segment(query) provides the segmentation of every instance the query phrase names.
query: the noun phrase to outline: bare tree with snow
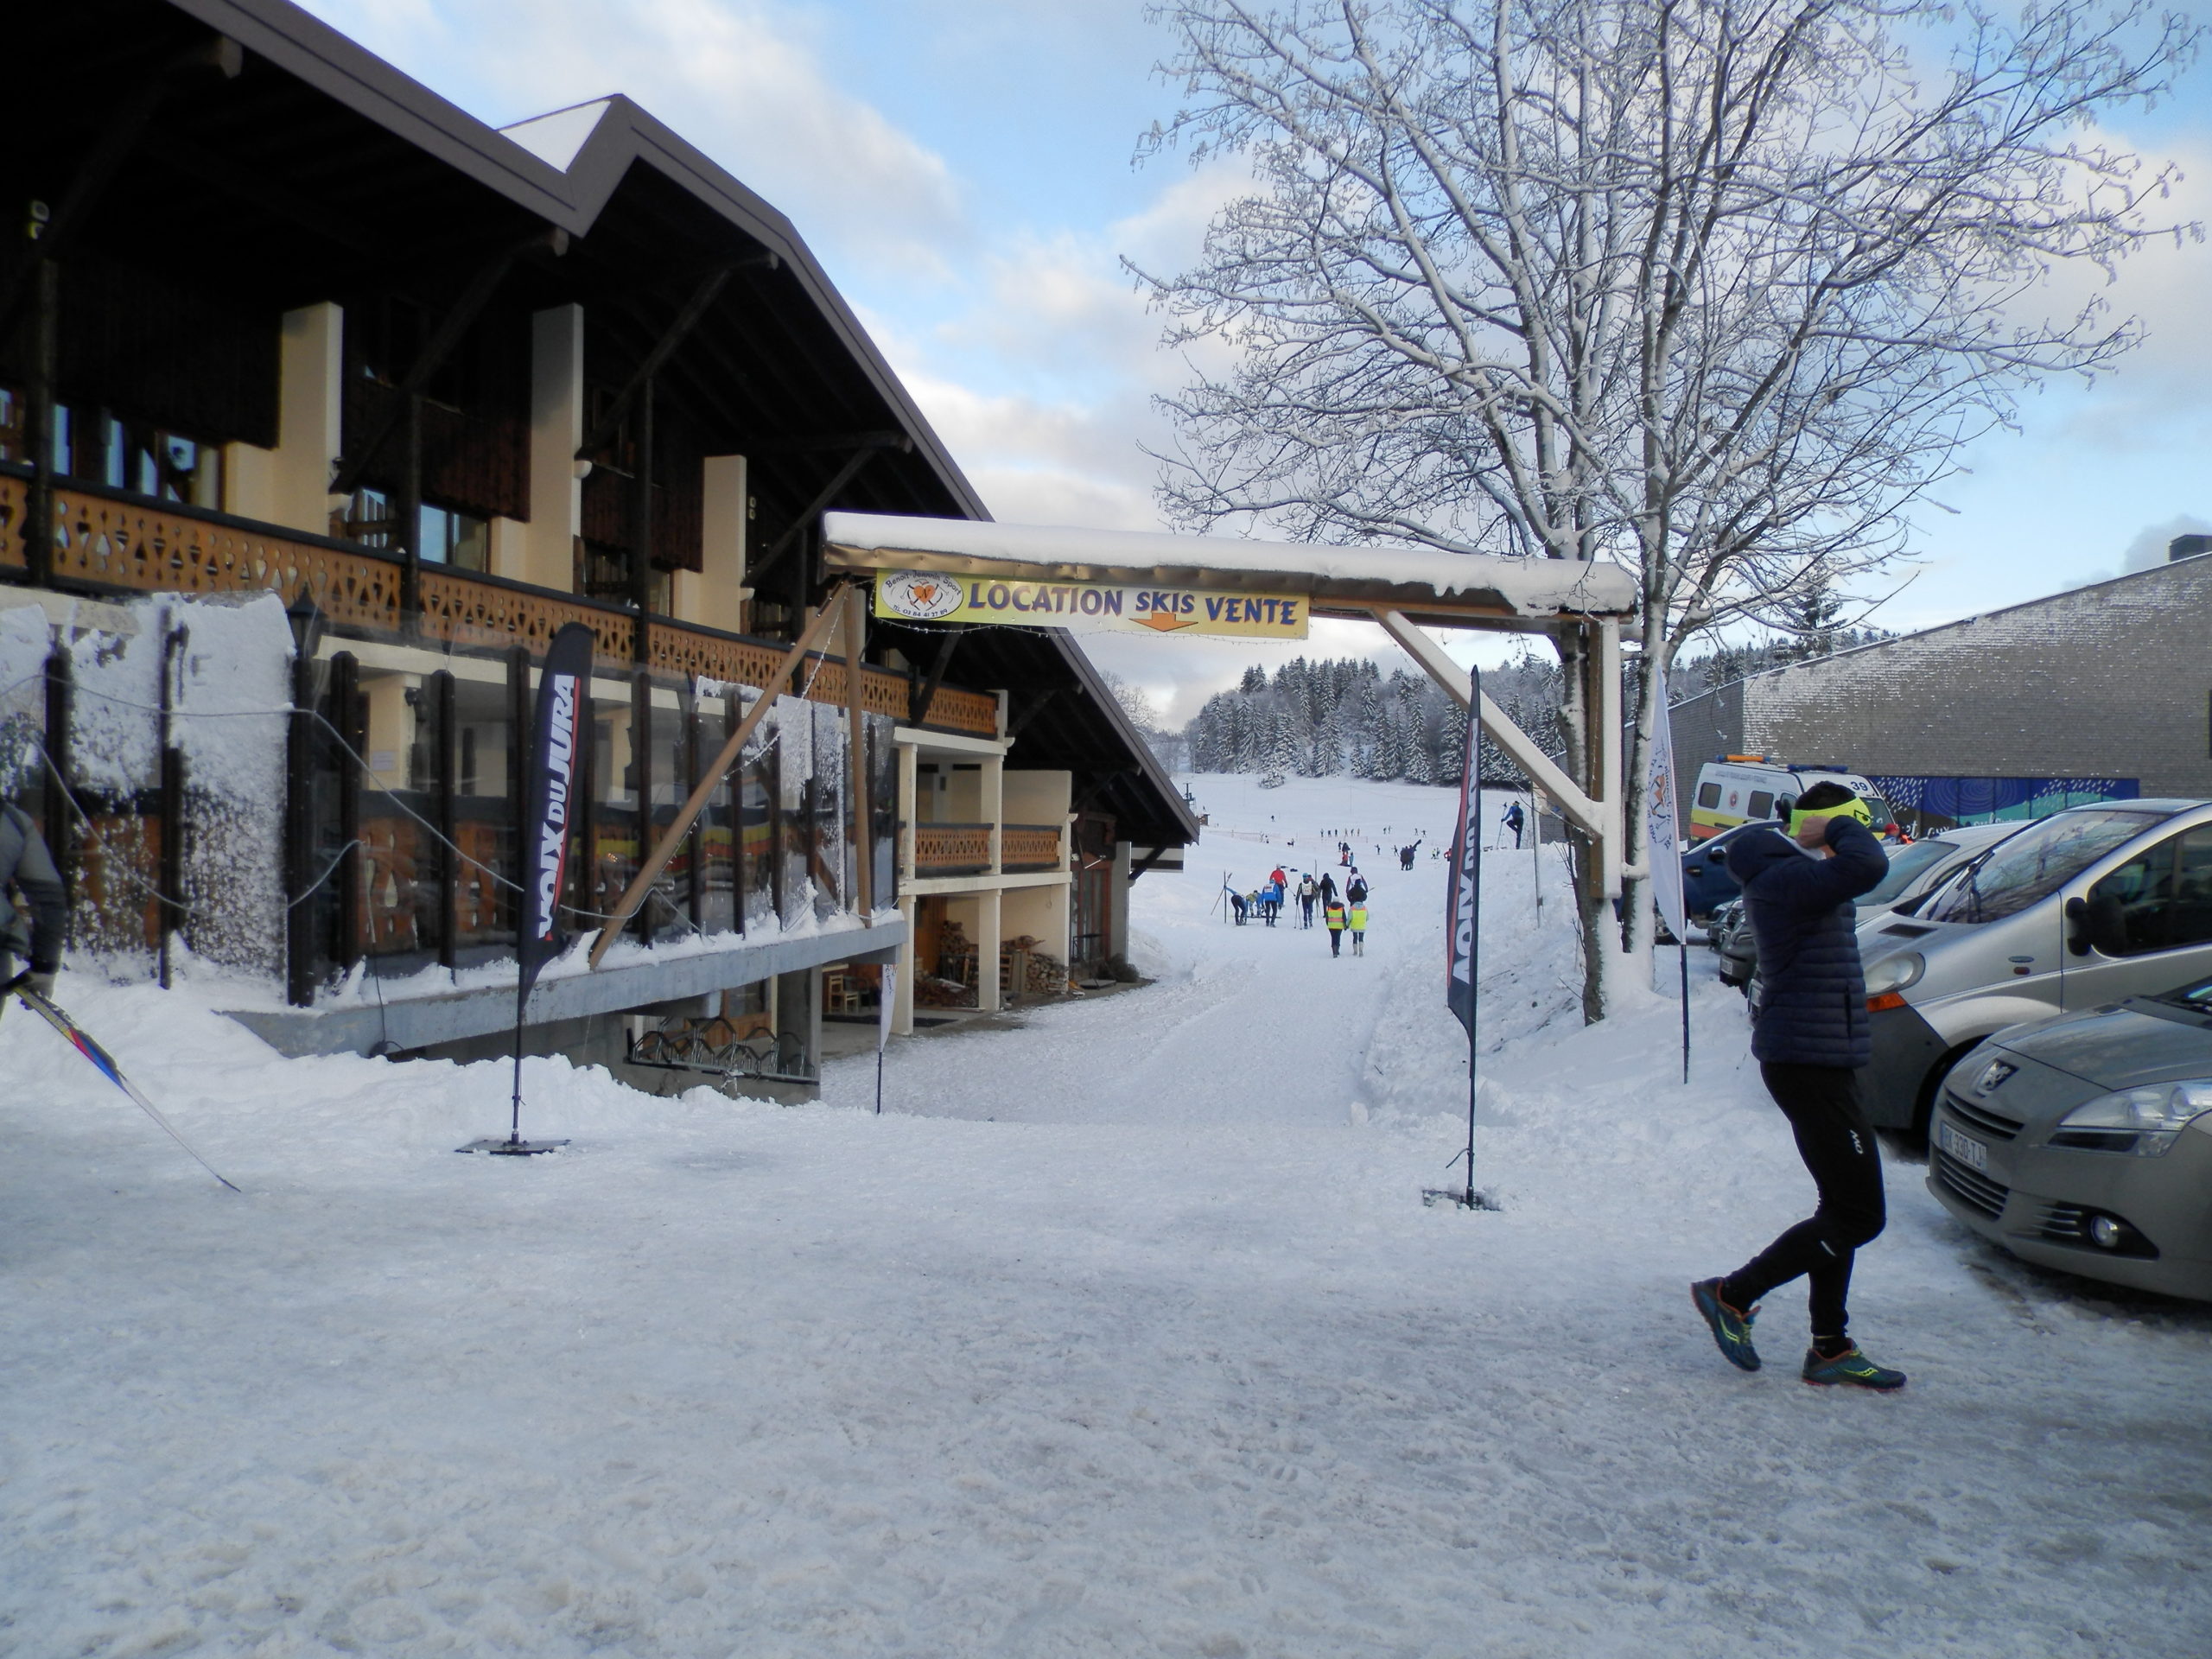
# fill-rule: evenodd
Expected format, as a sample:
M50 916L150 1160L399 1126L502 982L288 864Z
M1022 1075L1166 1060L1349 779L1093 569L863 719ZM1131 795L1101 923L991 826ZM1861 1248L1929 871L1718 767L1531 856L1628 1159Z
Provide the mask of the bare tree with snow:
M2133 345L2138 330L2095 302L2054 308L2044 279L2068 261L2113 264L2160 229L2148 209L2171 180L2100 133L2099 116L2156 95L2195 47L2194 28L2139 1L2054 0L2017 11L1923 0L1291 0L1272 10L1230 0L1163 0L1186 105L1144 149L1243 154L1255 183L1217 213L1197 264L1177 276L1141 275L1193 365L1230 359L1169 401L1179 447L1163 459L1162 501L1187 526L1255 517L1298 536L1622 563L1640 575L1645 651L1664 664L1696 630L1740 619L1783 626L1811 593L1839 591L1898 553L1910 506L1952 470L1960 446L2007 417L2019 391L2046 375L2093 373ZM1643 777L1659 677L1643 675L1629 756L1631 867L1642 858ZM1586 774L1576 645L1561 635L1569 765ZM1591 953L1585 1013L1603 1014L1603 952ZM1603 938L1602 900L1584 880L1586 938ZM1629 910L1642 944L1649 908L1637 893Z

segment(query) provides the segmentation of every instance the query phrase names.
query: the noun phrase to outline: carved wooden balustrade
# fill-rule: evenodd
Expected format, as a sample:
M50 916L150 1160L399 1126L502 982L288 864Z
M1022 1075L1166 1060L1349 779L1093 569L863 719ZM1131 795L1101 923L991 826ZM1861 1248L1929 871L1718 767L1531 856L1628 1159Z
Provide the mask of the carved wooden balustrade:
M1009 823L1001 827L1001 868L1007 871L1029 871L1059 868L1061 865L1061 829L1053 825L1024 825Z
M990 868L990 826L983 823L921 823L914 826L916 874L920 876L940 876L984 872Z
M290 603L305 593L333 626L351 632L402 636L402 563L395 556L185 507L73 486L56 488L53 577L60 583L127 591L200 594L270 591ZM602 672L626 673L636 666L634 617L616 607L437 566L422 569L419 638L466 648L504 649L520 644L539 657L558 627L575 620L592 628ZM754 685L764 684L785 653L783 647L657 618L650 621L645 667L663 677ZM989 694L942 686L930 704L930 726L987 738L997 736L998 701ZM0 471L0 575L29 572L22 532L29 483L17 469ZM863 709L905 721L910 705L907 677L872 666L863 670ZM822 658L799 671L794 689L817 701L842 705L847 693L843 663Z

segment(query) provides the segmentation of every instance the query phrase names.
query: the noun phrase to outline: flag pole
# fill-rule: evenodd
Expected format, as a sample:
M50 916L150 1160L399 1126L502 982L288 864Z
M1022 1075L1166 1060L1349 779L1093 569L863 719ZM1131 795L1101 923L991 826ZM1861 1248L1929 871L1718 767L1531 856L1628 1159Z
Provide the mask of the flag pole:
M1465 1156L1466 1185L1462 1206L1471 1210L1479 1207L1475 1189L1475 1129L1478 1086L1478 1007L1482 798L1482 785L1479 772L1480 747L1478 738L1470 745L1470 763L1475 769L1470 782L1474 800L1472 850L1469 859L1472 926L1471 930L1467 1016L1469 1090ZM1479 664L1471 668L1472 688L1470 720L1479 732L1482 702Z

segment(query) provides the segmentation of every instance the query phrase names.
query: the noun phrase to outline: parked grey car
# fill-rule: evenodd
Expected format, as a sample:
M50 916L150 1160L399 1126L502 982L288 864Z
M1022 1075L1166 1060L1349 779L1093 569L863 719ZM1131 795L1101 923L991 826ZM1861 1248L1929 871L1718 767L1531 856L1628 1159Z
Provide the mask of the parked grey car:
M1947 1075L1934 1116L1929 1189L1968 1229L2023 1259L2109 1281L2202 1300L2212 1300L2212 977L2171 992L2007 1030L1975 1048Z
M1877 887L1853 901L1861 918L1875 916L1924 895L1967 861L2022 828L2018 821L1991 824L1959 826L1892 849L1889 873ZM1756 939L1744 921L1742 900L1738 899L1720 907L1708 923L1708 940L1719 956L1719 978L1751 994L1758 967Z
M2149 798L2074 807L2027 825L1966 866L1904 913L1892 911L1860 927L1873 1051L1862 1088L1874 1124L1925 1134L1941 1080L1967 1051L1999 1029L2151 994L2212 974L2212 802Z

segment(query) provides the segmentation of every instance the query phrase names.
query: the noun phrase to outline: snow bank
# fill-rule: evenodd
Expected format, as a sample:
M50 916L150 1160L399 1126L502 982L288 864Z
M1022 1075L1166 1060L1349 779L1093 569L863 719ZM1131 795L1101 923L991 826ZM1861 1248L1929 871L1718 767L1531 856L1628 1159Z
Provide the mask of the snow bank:
M1192 779L1212 823L1182 875L1152 871L1132 891L1158 983L893 1046L879 1119L872 1053L830 1065L823 1106L785 1110L695 1092L657 1101L556 1060L525 1064L525 1132L575 1138L544 1160L458 1159L448 1148L505 1124L505 1066L279 1059L223 1020L197 982L171 996L63 976L62 995L245 1195L221 1192L40 1024L0 1019L6 1134L0 1305L0 1629L22 1654L824 1656L2182 1656L2202 1649L2212 1451L2201 1427L2212 1313L2083 1287L2024 1269L1952 1227L1909 1165L1890 1169L1891 1230L1863 1256L1853 1303L1869 1349L1913 1373L1902 1397L1838 1396L1795 1381L1802 1291L1770 1299L1759 1376L1726 1368L1687 1306L1686 1281L1733 1265L1810 1203L1785 1130L1745 1060L1740 1003L1694 958L1695 1073L1681 1085L1671 1001L1582 1030L1562 873L1503 852L1486 862L1480 1180L1505 1203L1493 1216L1422 1207L1464 1138L1465 1039L1441 1007L1441 839L1451 792L1406 785ZM1332 958L1319 932L1227 925L1212 909L1218 884L1331 856L1351 839L1375 887L1368 955ZM1386 856L1409 829L1431 836L1410 874Z

